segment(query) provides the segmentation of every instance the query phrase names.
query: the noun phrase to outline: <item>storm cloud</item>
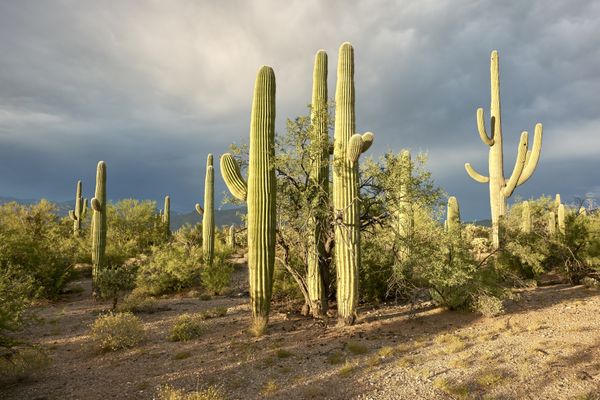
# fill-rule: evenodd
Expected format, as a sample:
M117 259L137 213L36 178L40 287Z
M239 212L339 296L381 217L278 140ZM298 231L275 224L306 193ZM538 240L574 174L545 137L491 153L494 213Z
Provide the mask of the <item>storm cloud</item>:
M77 179L83 179L87 197L92 193L96 161L105 160L108 166L108 196L113 199L129 197L159 199L169 193L175 210L188 211L202 198L205 155L225 153L229 143L247 141L253 82L258 67L271 64L277 76L277 130L282 133L287 118L307 113L314 53L323 47L329 54L329 95L334 96L337 49L342 42L350 41L355 47L357 130L377 133L372 155L403 148L427 153L435 182L459 199L464 219L488 218L488 188L467 177L463 165L469 161L481 173L487 170L487 147L480 142L476 129L475 111L480 105L489 110L489 53L496 48L500 54L502 103L506 174L512 170L520 131L532 132L536 121L545 124L541 161L533 177L515 192L524 198L559 192L567 202L579 197L600 195L600 45L600 3L592 1L291 1L92 1L5 1L0 3L0 196L70 200ZM217 179L217 194L225 190L221 179Z

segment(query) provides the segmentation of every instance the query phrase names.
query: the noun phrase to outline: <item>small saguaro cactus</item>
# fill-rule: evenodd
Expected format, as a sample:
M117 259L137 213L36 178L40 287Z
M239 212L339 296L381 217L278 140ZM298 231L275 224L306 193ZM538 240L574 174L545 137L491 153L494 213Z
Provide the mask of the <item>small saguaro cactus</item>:
M459 204L456 197L452 196L448 198L447 205L447 217L445 225L446 231L450 233L456 232L460 232L461 225Z
M94 198L90 201L93 212L92 221L92 279L93 293L96 294L97 283L97 279L99 271L106 266L106 260L105 255L107 228L106 195L106 165L104 161L100 161L97 166L96 185Z
M236 244L235 239L235 225L231 225L229 228L227 239L227 244L230 248L234 249Z
M558 206L557 213L557 223L558 231L563 237L566 233L565 207L563 203Z
M540 156L542 141L542 123L536 123L532 149L528 151L528 134L525 130L521 135L515 165L510 177L507 181L504 176L502 134L500 99L499 64L498 52L494 50L491 54L491 105L490 109L491 117L491 129L490 134L486 131L483 108L478 108L477 113L477 125L481 141L490 147L488 160L489 168L489 176L484 176L475 171L468 162L464 165L470 177L480 183L489 183L492 226L492 240L494 248L498 248L500 244L500 236L499 232L500 220L506 213L506 199L512 195L516 187L526 182L532 175L537 165Z
M83 220L87 212L87 199L82 198L82 183L80 180L77 182L76 191L75 206L74 210L69 210L69 216L73 222L73 233L75 237L80 237L82 219Z
M528 201L523 201L522 204L522 213L521 217L522 221L522 231L527 234L531 233L532 227L530 206Z
M214 254L214 240L215 230L214 207L214 178L213 155L208 153L206 166L205 181L204 208L202 208L200 204L196 204L196 209L199 214L203 215L202 230L203 228L203 251L205 263L208 265L212 265Z
M250 296L253 315L253 331L258 334L265 331L268 321L272 289L275 256L276 198L276 182L274 166L275 102L275 75L271 67L263 66L258 72L255 83L251 118L248 175L248 183L243 179L238 164L230 153L223 154L220 160L221 173L226 184L233 196L247 202L248 256Z
M414 213L410 190L412 175L412 167L411 154L407 149L401 152L400 176L401 180L399 193L400 197L398 204L398 209L396 213L397 232L400 239L399 250L401 260L406 260L410 255L410 249L409 242L413 236L414 224Z
M337 273L337 292L338 322L342 325L349 325L354 323L356 316L356 309L358 302L358 274L360 267L360 203L358 159L373 143L374 136L370 131L362 135L356 133L355 120L354 59L354 53L352 45L346 42L340 46L338 58L337 79L335 100L336 108L335 113L333 167L333 195L336 269Z
M313 80L311 110L311 148L313 152L313 161L310 173L310 180L315 200L309 223L310 245L308 252L308 265L307 284L310 303L310 311L315 318L326 314L328 305L328 298L326 278L326 271L328 264L325 252L325 246L327 226L329 222L329 148L328 125L327 90L328 58L325 50L319 50L315 57L313 73Z
M549 234L549 235L554 236L556 233L556 213L553 211L549 211L548 213L547 230Z
M170 226L170 198L167 194L164 199L164 207L161 213L161 221L163 225L165 230L165 234L169 237L171 233Z

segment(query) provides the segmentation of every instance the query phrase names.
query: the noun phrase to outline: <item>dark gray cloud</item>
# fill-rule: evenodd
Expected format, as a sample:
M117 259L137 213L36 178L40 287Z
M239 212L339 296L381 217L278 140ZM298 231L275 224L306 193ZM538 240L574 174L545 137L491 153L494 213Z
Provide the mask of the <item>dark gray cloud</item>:
M488 216L487 187L471 181L462 167L468 161L483 173L488 152L476 134L475 108L489 108L489 53L493 48L500 51L501 81L506 174L512 169L520 131L532 131L536 122L544 122L544 143L539 167L530 181L515 192L524 198L560 192L567 201L577 196L599 195L600 115L598 111L600 87L600 3L592 1L541 1L521 2L469 1L252 1L201 2L183 1L121 2L23 1L0 4L0 195L26 198L43 197L60 200L71 199L75 180L82 177L88 195L92 190L96 161L107 160L110 198L132 197L159 199L167 193L172 195L174 208L187 211L201 197L206 153L222 154L230 142L246 142L253 82L256 71L261 64L273 65L277 76L277 129L282 132L286 118L305 113L310 97L312 63L315 51L325 48L330 56L329 94L334 95L337 48L343 41L351 41L356 49L357 129L374 131L377 136L372 155L402 148L427 152L436 183L459 198L465 219ZM218 179L218 194L225 187Z

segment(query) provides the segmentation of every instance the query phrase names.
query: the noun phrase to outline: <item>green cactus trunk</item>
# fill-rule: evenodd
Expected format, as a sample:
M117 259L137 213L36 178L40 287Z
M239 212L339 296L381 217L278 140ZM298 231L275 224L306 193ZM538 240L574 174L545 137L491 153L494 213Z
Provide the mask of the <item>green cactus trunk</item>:
M329 147L328 128L327 85L328 64L327 55L324 50L319 50L316 55L314 64L311 112L311 148L313 152L313 165L310 175L311 184L314 196L312 214L309 221L310 245L308 252L308 269L307 284L310 303L310 311L313 316L318 317L326 314L328 306L328 297L326 280L328 264L325 252L325 243L329 213Z
M398 234L399 240L398 248L400 261L406 261L410 256L410 242L413 236L414 224L414 215L412 201L410 194L410 188L412 176L412 166L411 155L409 151L405 150L401 154L401 184L399 192L400 197L398 200L398 209L396 213L396 221L397 225L396 229ZM406 271L410 277L411 271Z
M81 233L81 224L87 212L87 199L82 198L82 181L77 181L76 193L75 206L74 210L69 210L69 216L73 221L73 233L75 237L80 237Z
M528 201L524 201L522 204L522 217L521 215L522 223L522 231L527 234L530 234L532 230L531 215L530 207Z
M456 233L460 234L461 226L460 213L459 204L456 197L452 196L448 198L447 205L447 211L446 228L447 232L452 233Z
M368 132L363 135L356 134L355 125L354 54L353 49L350 43L343 43L339 49L336 90L336 110L334 134L333 191L335 246L335 254L337 277L337 292L338 322L342 325L349 325L354 323L356 316L356 309L358 302L358 274L360 266L360 224L359 217L360 207L358 171L358 161L360 154L367 150L373 142L373 134Z
M215 219L214 218L214 175L213 158L212 154L208 154L206 166L204 203L204 210L202 226L203 230L203 252L206 265L212 265L214 254Z
M168 238L171 234L170 225L170 198L167 194L164 199L164 207L162 213L162 222L165 230L165 234Z
M547 230L550 236L555 236L556 234L556 213L553 211L549 211L548 214Z
M566 224L565 213L566 213L564 204L559 204L557 211L557 221L558 231L562 237L563 236L566 235Z
M105 255L107 228L106 201L106 165L104 161L100 161L97 166L96 184L94 197L91 201L91 206L93 211L92 222L92 266L93 264L92 275L93 279L92 281L93 293L96 294L96 283L98 272L106 266L106 259Z
M233 225L231 225L229 229L227 243L230 248L235 249L236 242L235 241L235 226Z
M253 331L258 334L263 333L267 326L271 299L275 256L276 200L276 185L274 165L275 99L275 75L271 67L263 66L258 73L255 84L251 118L248 178L247 184L242 177L239 167L231 154L224 154L221 158L221 170L224 180L232 194L239 199L247 201L248 251L248 259L251 305L253 316Z
M499 63L497 51L492 51L490 71L491 79L491 136L486 132L483 109L479 108L477 112L477 124L480 137L484 144L490 147L488 160L489 168L489 177L481 175L473 169L469 163L464 164L467 172L471 178L480 183L489 183L490 200L492 223L492 240L494 248L500 248L500 220L506 213L506 201L512 194L516 187L526 182L532 175L537 165L541 151L542 137L542 124L536 124L532 149L528 151L528 132L522 132L519 143L517 156L514 168L510 177L507 181L504 176L501 115L500 100Z

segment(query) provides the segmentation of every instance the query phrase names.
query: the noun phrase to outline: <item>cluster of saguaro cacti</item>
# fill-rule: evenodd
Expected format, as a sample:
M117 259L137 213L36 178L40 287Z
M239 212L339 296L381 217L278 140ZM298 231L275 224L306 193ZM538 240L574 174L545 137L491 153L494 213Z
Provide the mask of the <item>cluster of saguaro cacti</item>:
M532 229L532 225L531 214L530 206L528 201L523 201L522 204L521 219L522 224L521 227L523 232L527 234L531 233Z
M399 254L401 261L407 259L410 255L410 248L409 244L413 235L414 225L414 213L410 190L412 175L412 166L411 155L408 150L404 150L401 154L400 188L399 193L400 197L398 200L398 208L396 212L396 221L397 225L396 229L400 240L399 245Z
M251 119L248 176L247 183L242 177L238 164L231 154L227 153L221 157L220 166L223 178L232 195L247 202L248 250L248 258L250 293L254 324L254 330L258 333L264 331L268 322L272 289L275 256L276 198L276 185L274 165L275 101L275 75L271 67L264 66L259 69L255 83Z
M327 87L328 61L327 53L323 50L319 50L315 57L313 75L313 82L311 108L311 130L310 134L313 164L310 173L311 185L314 197L313 202L314 207L309 222L310 246L308 252L308 264L307 285L310 304L310 311L314 317L325 315L328 305L327 294L326 272L328 265L325 253L325 246L327 226L329 219L328 213L329 209L329 149L328 126Z
M207 158L205 180L204 208L202 208L200 204L195 204L196 211L203 216L202 229L203 227L203 252L205 263L208 265L212 265L214 254L214 238L215 230L214 207L214 175L213 158L212 154L208 154Z
M491 54L491 109L491 133L486 132L483 109L479 108L477 112L477 124L480 137L484 144L490 147L488 160L489 168L489 176L484 176L475 171L468 162L464 165L471 178L480 183L489 183L492 224L492 241L495 248L500 247L499 221L506 213L506 199L510 197L517 186L526 182L532 175L537 165L541 151L542 137L542 124L536 124L532 149L528 151L528 132L522 132L520 139L517 156L514 168L510 177L507 181L504 176L502 134L500 100L499 65L498 52L494 50Z
M365 152L372 144L374 137L372 133L368 132L363 135L356 133L355 120L354 59L354 53L352 45L346 42L342 44L339 50L335 101L336 107L335 113L333 167L333 195L336 269L337 273L337 293L338 319L341 324L352 324L356 317L356 309L358 301L358 274L360 266L360 199L358 175L358 161L360 154Z
M77 182L75 204L74 210L69 210L69 216L73 222L73 233L75 237L80 237L82 219L83 220L87 212L87 199L82 198L82 183L80 180Z
M459 204L456 197L452 196L448 198L447 205L447 217L445 223L445 227L447 232L451 233L460 232L461 225Z
M98 272L105 267L106 259L105 255L107 228L106 195L106 165L104 161L100 161L97 166L95 194L94 198L90 201L93 212L92 221L92 278L93 276L92 285L95 294Z
M170 198L167 194L164 199L164 207L162 211L161 209L160 215L162 224L164 228L166 236L170 236L171 232L170 227Z

